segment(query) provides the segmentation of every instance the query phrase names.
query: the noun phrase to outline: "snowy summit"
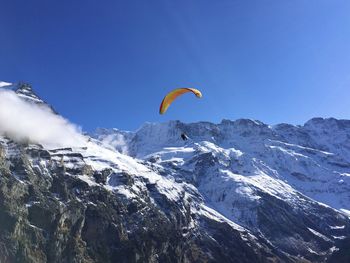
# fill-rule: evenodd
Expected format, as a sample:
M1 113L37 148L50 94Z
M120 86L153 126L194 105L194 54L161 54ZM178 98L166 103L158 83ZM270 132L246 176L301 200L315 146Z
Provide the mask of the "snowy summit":
M127 132L116 129L98 129L94 135L84 135L72 124L59 115L45 102L36 95L28 84L22 84L10 91L0 90L0 120L1 124L0 149L0 218L2 225L0 236L0 263L32 258L32 262L246 262L347 262L350 236L350 120L314 118L300 126L281 124L272 126L250 119L225 120L217 124L207 122L187 123L172 121L165 123L147 123L135 132ZM5 122L20 108L14 123ZM35 121L27 122L29 117Z

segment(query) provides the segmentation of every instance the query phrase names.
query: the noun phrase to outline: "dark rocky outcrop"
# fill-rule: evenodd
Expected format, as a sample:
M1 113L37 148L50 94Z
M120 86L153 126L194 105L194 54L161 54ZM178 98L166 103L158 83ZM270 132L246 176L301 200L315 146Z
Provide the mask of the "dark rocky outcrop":
M88 165L78 166L74 169L65 167L64 163L52 159L49 152L32 145L20 145L9 141L1 145L0 174L0 262L10 263L16 262L170 262L250 262L255 259L259 262L278 262L280 257L274 248L266 244L264 240L257 242L247 231L243 239L240 232L226 225L207 218L201 219L187 208L187 213L183 212L183 203L172 203L151 184L146 182L146 190L143 197L130 199L111 191L106 190L103 185L112 171L106 169L101 172L90 172ZM92 186L71 173L89 175L97 184ZM8 158L4 152L9 145L19 153ZM132 185L133 181L122 179L113 183ZM197 219L202 223L196 227L189 227ZM41 165L32 160L45 160ZM125 174L120 178L129 178Z

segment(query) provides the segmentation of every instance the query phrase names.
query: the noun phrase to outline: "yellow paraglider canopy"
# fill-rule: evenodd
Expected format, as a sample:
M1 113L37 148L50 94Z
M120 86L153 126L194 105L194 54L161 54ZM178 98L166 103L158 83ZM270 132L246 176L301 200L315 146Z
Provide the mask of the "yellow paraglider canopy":
M166 95L162 101L159 111L160 114L164 114L173 101L179 96L185 93L190 92L194 93L197 96L195 97L201 98L202 96L201 92L199 90L192 88L179 88L173 90Z

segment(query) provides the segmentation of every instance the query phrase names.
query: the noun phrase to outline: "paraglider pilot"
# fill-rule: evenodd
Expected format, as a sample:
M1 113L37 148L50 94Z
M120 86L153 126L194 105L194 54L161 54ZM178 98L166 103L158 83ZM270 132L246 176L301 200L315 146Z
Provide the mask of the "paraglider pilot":
M186 141L188 138L188 137L185 133L181 133L181 136L182 140Z

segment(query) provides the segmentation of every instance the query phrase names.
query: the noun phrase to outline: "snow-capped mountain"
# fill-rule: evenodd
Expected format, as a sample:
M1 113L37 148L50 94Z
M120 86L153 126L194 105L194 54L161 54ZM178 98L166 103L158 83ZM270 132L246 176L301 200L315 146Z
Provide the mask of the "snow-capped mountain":
M178 181L189 183L194 186L202 198L204 203L229 220L257 234L261 234L274 246L293 256L303 255L304 260L319 261L325 260L327 254L337 250L337 246L328 246L328 250L320 249L318 241L309 241L314 238L328 242L332 240L343 240L349 237L350 195L350 121L344 120L313 118L302 126L280 124L272 127L258 121L243 119L235 121L223 120L219 125L205 122L186 124L176 121L165 123L148 123L132 134L114 130L98 130L94 136L104 144L114 146L116 150L166 169ZM186 133L190 138L187 142L181 139L181 133ZM335 218L342 221L331 221ZM340 233L341 228L344 232Z
M19 82L21 83L12 83L0 81L0 88L2 88L4 90L11 90L15 92L19 97L27 101L32 102L38 104L44 104L48 105L36 95L32 89L31 85L28 85L30 84Z
M19 141L5 133L0 138L0 262L326 262L348 262L350 245L350 179L350 120L318 119L309 120L303 127L282 124L272 127L260 122L245 119L234 121L225 120L218 124L205 122L186 124L179 121L157 124L147 123L135 132L127 132L116 129L98 129L93 136L81 135L84 145L61 148L48 148L29 139ZM3 85L0 89L10 89L21 99L32 105L45 104L27 84L14 85ZM189 138L186 142L180 138L181 133L186 133Z
M149 160L161 165L175 167L179 170L193 172L193 159L203 154L210 156L215 159L215 169L247 178L253 178L257 175L265 177L259 185L266 190L271 183L280 184L280 190L286 189L287 194L291 192L291 188L315 200L348 214L350 209L350 121L344 120L315 118L310 120L303 126L297 126L282 124L272 127L257 121L243 119L235 121L224 120L220 124L204 123L185 124L178 121L160 124L146 124L134 133L127 133L116 130L107 131L99 129L95 135L103 144L112 146L119 151L140 159ZM183 131L192 139L184 142L180 136ZM278 191L282 195L286 194Z

